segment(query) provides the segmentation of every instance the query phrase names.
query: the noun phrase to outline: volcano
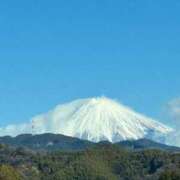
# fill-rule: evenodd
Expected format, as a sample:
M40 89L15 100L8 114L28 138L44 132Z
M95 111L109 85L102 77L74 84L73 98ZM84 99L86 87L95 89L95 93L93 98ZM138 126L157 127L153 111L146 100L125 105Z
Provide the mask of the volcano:
M33 118L30 123L17 126L11 126L11 133L16 131L16 135L24 133L40 134L45 133L51 133L62 134L68 136L75 137L95 142L104 141L116 142L126 140L135 140L143 138L146 138L158 141L159 142L163 142L163 140L172 130L171 128L159 122L138 113L126 106L121 104L117 101L104 97L100 97L96 98L92 98L82 99L76 100L67 104L59 105L54 109L45 114L39 115ZM8 127L0 129L3 134L8 134Z

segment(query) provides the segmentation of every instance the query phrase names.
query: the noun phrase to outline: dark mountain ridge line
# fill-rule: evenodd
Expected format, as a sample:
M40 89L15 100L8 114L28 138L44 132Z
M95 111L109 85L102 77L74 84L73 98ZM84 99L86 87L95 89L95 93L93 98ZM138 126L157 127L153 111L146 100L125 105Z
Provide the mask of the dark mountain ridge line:
M39 134L35 135L31 134L22 134L15 137L8 136L0 137L0 144L5 144L16 147L22 147L31 149L36 150L56 150L71 151L75 151L84 150L95 146L107 144L114 144L123 147L127 149L132 150L153 149L159 149L169 151L175 151L180 152L180 147L170 146L147 139L131 140L121 141L116 143L112 143L108 141L102 141L98 143L91 142L86 140L84 140L77 138L63 135L59 134L46 133L44 134Z

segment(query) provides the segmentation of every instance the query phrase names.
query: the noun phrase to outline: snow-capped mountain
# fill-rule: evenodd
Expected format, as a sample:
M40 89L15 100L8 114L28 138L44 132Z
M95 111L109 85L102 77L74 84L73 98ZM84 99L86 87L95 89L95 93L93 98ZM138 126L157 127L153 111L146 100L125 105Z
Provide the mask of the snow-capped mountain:
M17 126L12 125L5 128L0 128L0 135L16 135L24 133L31 133L36 134L47 133L55 133L89 140L95 142L106 140L111 142L115 142L125 140L134 139L147 138L162 142L164 137L172 131L172 129L150 118L144 116L121 104L116 101L109 99L105 97L100 97L98 98L92 98L76 100L72 102L62 105L57 106L55 109L45 114L39 115L33 118L30 123L25 124Z

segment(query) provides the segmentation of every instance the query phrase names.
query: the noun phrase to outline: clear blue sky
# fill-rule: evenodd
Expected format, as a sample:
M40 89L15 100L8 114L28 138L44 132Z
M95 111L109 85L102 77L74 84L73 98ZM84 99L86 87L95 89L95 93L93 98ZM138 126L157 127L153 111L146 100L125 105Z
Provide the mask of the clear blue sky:
M132 107L136 110L150 116L160 118L163 106L171 99L180 96L180 1L176 0L96 0L55 0L51 1L43 0L33 0L29 1L21 0L6 0L0 2L0 127L12 123L19 123L27 120L34 115L47 111L58 104L78 98L105 95L112 98L115 98Z

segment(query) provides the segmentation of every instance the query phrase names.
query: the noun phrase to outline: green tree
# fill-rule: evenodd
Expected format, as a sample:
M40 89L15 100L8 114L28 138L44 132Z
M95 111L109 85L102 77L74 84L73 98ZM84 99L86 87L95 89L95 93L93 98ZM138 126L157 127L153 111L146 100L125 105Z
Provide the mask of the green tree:
M12 167L8 165L1 165L0 168L0 180L21 180L22 179L19 173Z
M179 171L171 170L165 170L160 176L159 180L180 180L180 172Z

